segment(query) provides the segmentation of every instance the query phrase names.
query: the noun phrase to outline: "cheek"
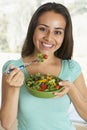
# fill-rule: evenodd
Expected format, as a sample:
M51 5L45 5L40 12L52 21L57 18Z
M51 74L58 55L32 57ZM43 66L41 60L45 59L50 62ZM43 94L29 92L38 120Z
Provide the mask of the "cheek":
M35 46L35 42L36 40L35 35L33 35L33 42Z
M38 33L37 29L34 33L33 37L33 41L34 43L40 39L40 33Z
M60 37L62 38L58 38L57 40L57 44L60 48L63 42L64 38Z
M37 40L37 34L38 33L34 32L33 39L33 43L35 44Z
M60 39L60 44L62 45L64 38L64 37Z

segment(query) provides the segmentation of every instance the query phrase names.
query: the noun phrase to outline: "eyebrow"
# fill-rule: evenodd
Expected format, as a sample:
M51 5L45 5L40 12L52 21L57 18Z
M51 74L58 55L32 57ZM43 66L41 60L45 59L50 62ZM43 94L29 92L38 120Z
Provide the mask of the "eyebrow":
M66 30L64 28L60 27L55 27L55 29ZM48 28L49 28L49 26L44 24L37 24L40 25L44 26Z

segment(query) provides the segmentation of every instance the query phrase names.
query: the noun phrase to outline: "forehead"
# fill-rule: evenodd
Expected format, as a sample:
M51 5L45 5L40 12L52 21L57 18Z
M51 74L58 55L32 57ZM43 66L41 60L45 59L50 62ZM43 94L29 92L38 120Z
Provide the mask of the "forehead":
M63 27L65 28L66 24L66 21L63 15L60 14L53 11L49 11L44 13L38 18L38 24L45 24L51 26L60 27L58 26Z

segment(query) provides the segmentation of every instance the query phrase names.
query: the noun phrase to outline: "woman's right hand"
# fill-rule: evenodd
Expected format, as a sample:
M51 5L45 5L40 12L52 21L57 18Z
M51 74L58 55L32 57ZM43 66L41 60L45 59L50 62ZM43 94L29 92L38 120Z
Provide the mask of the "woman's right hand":
M19 88L23 85L24 81L24 73L18 68L14 68L13 64L12 66L11 64L10 69L14 69L13 68L15 69L13 70L8 74L5 75L5 79L8 86L11 87Z
M19 68L15 68L12 64L9 69L14 69L8 74L3 74L2 77L2 100L0 113L1 123L2 127L6 129L7 130L9 130L12 126L14 122L17 117L18 107L19 95L20 89L17 88L21 88L22 84L23 86L24 80L24 74Z

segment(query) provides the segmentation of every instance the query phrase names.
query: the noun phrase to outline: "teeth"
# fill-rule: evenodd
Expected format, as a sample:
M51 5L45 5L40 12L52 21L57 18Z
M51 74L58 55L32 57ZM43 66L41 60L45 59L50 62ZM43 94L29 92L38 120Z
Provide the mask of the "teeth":
M48 44L44 43L42 44L47 47L52 47L53 45Z

